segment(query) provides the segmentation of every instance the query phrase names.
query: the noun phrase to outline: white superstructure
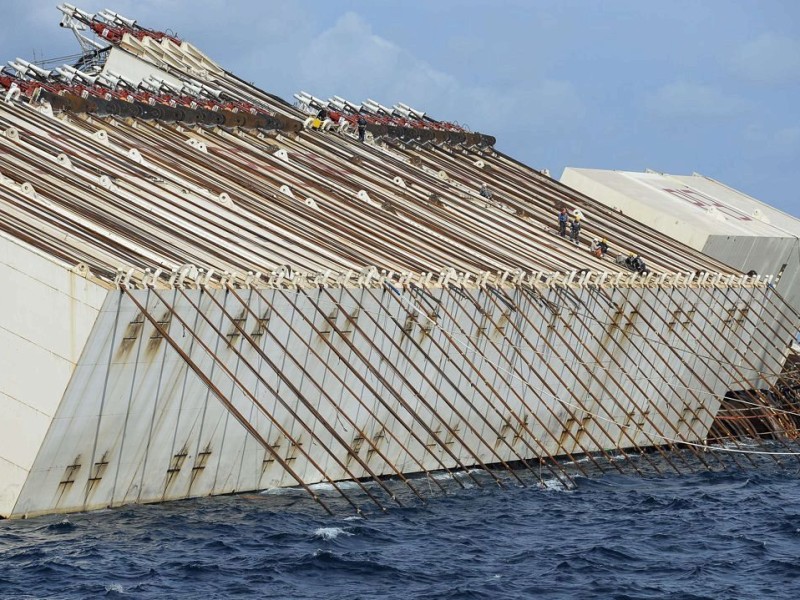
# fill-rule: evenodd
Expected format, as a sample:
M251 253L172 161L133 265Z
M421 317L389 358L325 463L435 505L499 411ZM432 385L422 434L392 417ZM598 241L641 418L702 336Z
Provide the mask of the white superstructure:
M729 265L745 272L754 271L763 275L773 275L776 287L796 311L800 311L800 220L708 177L697 174L686 176L654 172L631 172L567 167L563 173L560 181L597 201Z

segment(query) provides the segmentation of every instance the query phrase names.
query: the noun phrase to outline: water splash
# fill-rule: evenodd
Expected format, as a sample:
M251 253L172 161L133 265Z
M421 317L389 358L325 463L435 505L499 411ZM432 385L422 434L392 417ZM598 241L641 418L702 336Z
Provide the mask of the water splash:
M328 541L335 539L341 535L348 536L352 536L353 534L341 528L337 527L322 527L314 530L314 536L322 539Z

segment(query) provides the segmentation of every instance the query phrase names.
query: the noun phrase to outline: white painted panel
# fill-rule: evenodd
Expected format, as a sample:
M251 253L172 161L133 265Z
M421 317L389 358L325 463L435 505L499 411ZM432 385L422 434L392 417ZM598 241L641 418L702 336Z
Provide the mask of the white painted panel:
M697 249L701 249L706 235L740 235L762 237L792 237L792 233L779 231L776 227L753 217L749 212L743 211L721 198L670 175L651 172L637 172L566 168L561 177L561 182L611 207L622 209L625 214Z
M107 294L106 290L25 246L0 237L0 272L6 291L0 299L0 391L0 400L5 418L0 421L0 457L15 465L15 469L28 469L33 465L52 418L56 411L97 316L100 304ZM7 499L15 495L20 488L13 482L18 474L17 470L8 481L0 479L0 496Z
M33 344L11 331L0 328L0 379L3 393L8 395L44 414L51 415L55 410L72 373L73 364L59 357L44 347ZM13 437L13 430L5 428L0 420L0 437Z
M112 47L111 51L103 67L103 72L111 72L117 74L123 74L126 80L138 85L141 81L149 76L152 76L165 81L176 88L180 89L182 82L177 78L149 63L135 56L116 47Z
M0 480L3 484L0 488L0 515L5 517L11 515L20 493L28 475L28 470L0 457Z
M768 238L764 237L718 236L710 236L703 250L704 253L720 260L744 272L754 270L761 276L773 275L776 280L776 288L796 312L800 312L800 239L785 237Z
M25 470L30 468L51 420L49 416L5 394L0 393L0 414L2 414L3 427L14 434L0 436L0 457Z
M795 236L800 236L800 220L786 213L711 178L696 174L691 176L671 175L670 177L723 202L735 208L745 214L752 215L758 211L760 212L760 217L777 227L785 230Z

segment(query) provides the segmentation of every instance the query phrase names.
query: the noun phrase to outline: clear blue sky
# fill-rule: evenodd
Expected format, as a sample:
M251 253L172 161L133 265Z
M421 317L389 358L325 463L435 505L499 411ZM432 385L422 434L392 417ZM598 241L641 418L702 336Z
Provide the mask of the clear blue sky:
M322 97L340 95L357 103L369 97L388 105L401 101L427 112L435 118L456 121L497 137L498 148L537 168L547 168L558 178L565 166L631 170L651 169L678 174L702 172L800 218L798 175L800 164L800 1L794 0L618 0L607 2L588 0L263 0L139 0L72 2L89 13L107 7L154 29L171 30L199 47L228 70L286 99L301 89ZM28 59L72 54L79 48L70 32L60 30L55 1L3 0L0 24L0 58L4 62L17 56Z

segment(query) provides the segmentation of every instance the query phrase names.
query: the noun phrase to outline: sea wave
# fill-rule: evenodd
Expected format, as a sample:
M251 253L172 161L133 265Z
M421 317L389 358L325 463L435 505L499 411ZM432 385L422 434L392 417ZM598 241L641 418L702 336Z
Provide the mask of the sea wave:
M800 595L795 566L800 564L800 480L794 472L776 467L754 471L704 472L681 476L629 476L614 472L591 477L576 476L568 494L550 479L543 488L529 471L518 473L526 485L506 476L501 486L483 470L470 473L482 484L469 490L453 484L422 502L386 503L390 510L356 514L349 502L331 502L335 515L324 514L304 490L202 499L184 503L127 507L106 512L47 517L26 521L0 521L0 598L47 598L126 597L143 598L263 596L287 598L576 598L770 598L794 600ZM360 489L349 488L356 505L368 504Z
M345 536L349 536L354 535L340 527L320 527L315 530L313 534L316 537L328 541L333 540L337 538L341 535Z

